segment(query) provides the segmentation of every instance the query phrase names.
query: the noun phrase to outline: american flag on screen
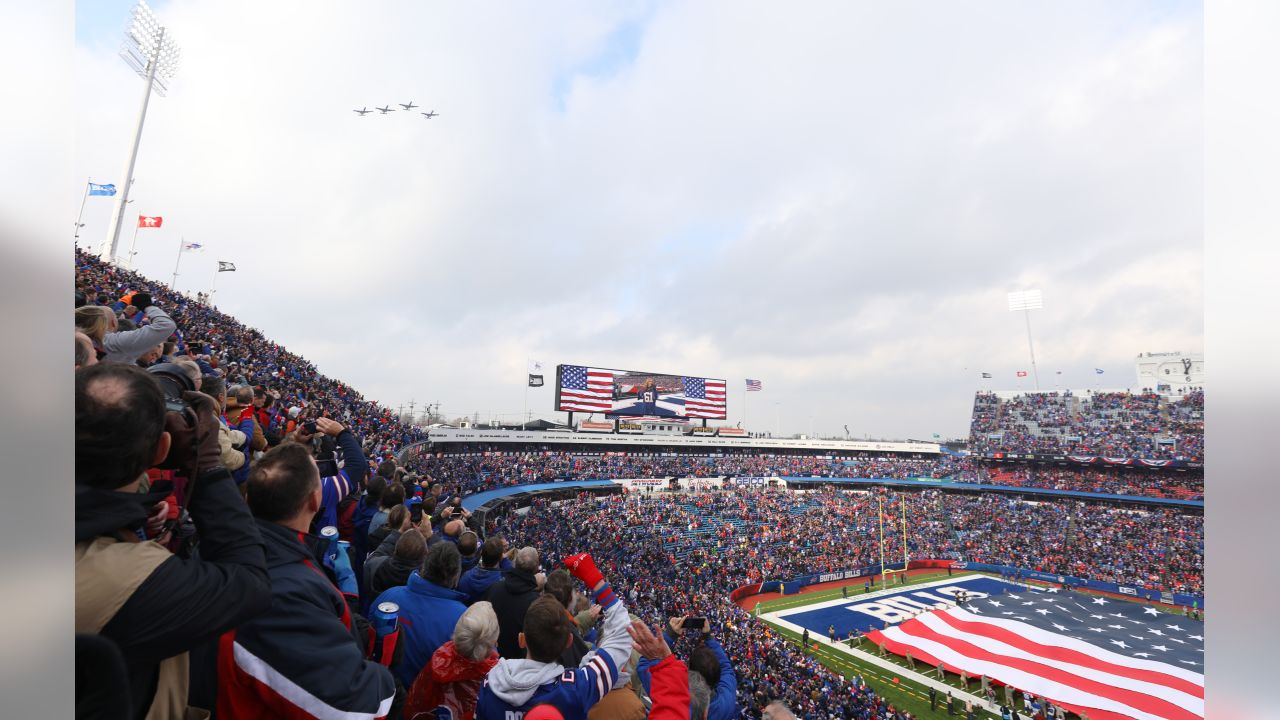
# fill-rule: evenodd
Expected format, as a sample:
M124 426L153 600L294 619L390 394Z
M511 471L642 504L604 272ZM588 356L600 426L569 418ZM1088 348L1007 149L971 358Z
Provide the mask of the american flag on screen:
M609 412L613 407L613 371L579 366L565 365L561 374L560 397L560 411Z
M944 664L949 671L985 676L1046 699L1077 714L1083 709L1092 720L1142 719L1199 720L1204 717L1204 624L1138 604L1072 593L1059 593L1055 590L994 596L969 602L968 609L954 608L929 612L886 629L869 632L866 637L898 655L910 651L915 659Z
M724 380L713 380L691 377L682 377L685 400L685 417L723 418L726 414L726 386Z

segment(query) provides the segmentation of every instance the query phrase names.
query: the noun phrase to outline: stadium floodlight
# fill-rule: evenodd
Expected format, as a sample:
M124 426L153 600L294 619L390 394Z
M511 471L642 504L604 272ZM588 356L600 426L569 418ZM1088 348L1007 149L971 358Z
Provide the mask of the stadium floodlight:
M1026 323L1027 337L1034 380L1036 390L1039 391L1038 374L1035 357L1029 317L1030 310L1043 309L1042 295L1040 289L1008 292L1008 307L1010 312L1023 311Z
M108 232L99 254L108 261L114 261L132 182L133 173L150 97L153 90L162 96L166 94L169 83L176 73L180 52L166 28L161 25L144 0L140 0L133 10L120 55L124 60L146 83L133 141L128 157L123 180L117 186L123 189L116 195L116 206Z

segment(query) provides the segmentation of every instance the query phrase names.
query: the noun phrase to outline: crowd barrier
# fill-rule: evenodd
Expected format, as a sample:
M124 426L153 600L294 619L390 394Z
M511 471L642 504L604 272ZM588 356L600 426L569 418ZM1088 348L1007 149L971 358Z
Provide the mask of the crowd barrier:
M1163 592L1151 589L1062 575L1058 575L1009 566L941 559L913 560L906 564L900 562L884 564L885 569L896 571L904 569L944 569L949 567L958 570L974 570L993 573L1019 580L1036 580L1128 596L1171 604L1204 609L1204 596L1190 594ZM809 575L787 581L771 580L741 587L731 593L730 598L735 601L756 594L767 592L780 592L785 595L795 594L806 586L879 574L881 568L879 564L827 573Z

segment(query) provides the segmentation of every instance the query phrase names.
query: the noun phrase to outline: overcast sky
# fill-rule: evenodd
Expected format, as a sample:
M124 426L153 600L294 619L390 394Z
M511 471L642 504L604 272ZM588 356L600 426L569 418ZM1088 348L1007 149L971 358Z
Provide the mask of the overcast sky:
M153 6L183 48L182 64L168 97L153 99L135 174L131 218L120 242L127 252L136 213L164 216L164 228L139 233L137 269L167 282L181 237L209 249L182 259L178 289L208 290L217 259L235 262L239 271L218 277L217 305L385 404L437 402L448 416L521 413L526 359L728 378L731 423L743 419L743 377L762 379L766 391L751 394L747 427L794 432L924 438L966 434L975 389L1031 388L1025 321L1005 308L1007 291L1039 287L1046 307L1030 315L1042 387L1129 387L1141 351L1202 350L1202 17L1199 3L1150 2L746 3L370 3L171 0ZM77 175L119 184L143 84L116 55L131 3L103 0L77 17ZM82 234L95 248L107 232L111 200L92 198ZM359 117L351 109L412 101L441 115L428 121L418 111ZM529 391L530 410L554 418L550 385Z

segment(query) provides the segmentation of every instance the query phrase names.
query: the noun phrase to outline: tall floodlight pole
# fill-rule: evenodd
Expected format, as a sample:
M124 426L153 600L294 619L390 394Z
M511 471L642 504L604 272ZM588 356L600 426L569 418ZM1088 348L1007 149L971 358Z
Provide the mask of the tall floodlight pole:
M1038 374L1034 352L1029 315L1029 311L1043 308L1041 291L1036 289L1008 293L1008 308L1010 312L1023 311L1026 323L1027 337L1036 390L1039 391Z
M119 185L123 189L117 194L115 208L110 226L99 253L106 260L114 262L127 204L137 155L150 97L153 90L161 96L165 95L168 83L175 74L180 52L165 28L161 26L144 0L140 0L132 12L131 20L120 55L146 82L134 136L125 169L124 177Z

